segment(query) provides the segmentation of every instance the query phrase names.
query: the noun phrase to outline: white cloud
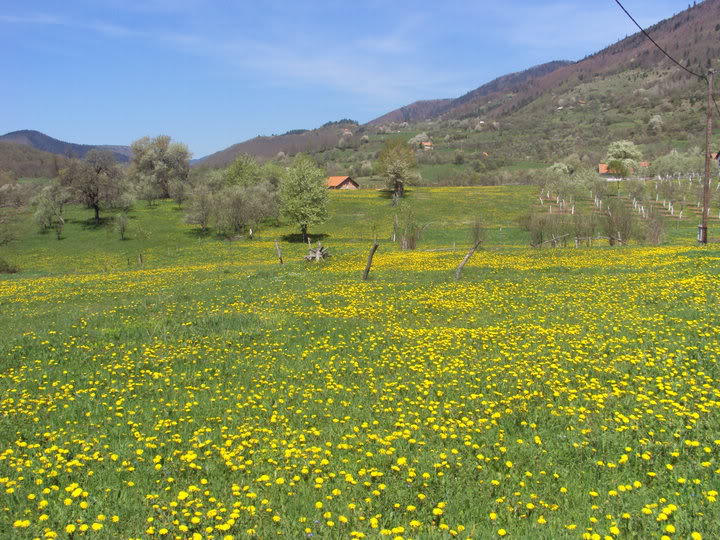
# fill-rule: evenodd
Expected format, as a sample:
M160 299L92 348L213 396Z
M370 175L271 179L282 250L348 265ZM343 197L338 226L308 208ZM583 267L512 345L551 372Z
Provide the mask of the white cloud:
M42 14L27 16L12 16L0 15L0 23L23 25L62 26L63 27L78 28L91 31L110 36L121 37L125 36L138 35L139 32L130 28L120 25L99 21L83 21L52 15Z
M55 16L39 14L37 15L22 16L4 15L0 15L0 22L13 24L42 25L66 25L67 23L64 19Z
M0 22L16 24L53 25L83 29L110 37L152 40L168 48L187 54L203 56L240 74L248 71L260 74L264 83L279 86L301 85L306 87L329 88L380 101L414 99L420 94L428 96L457 94L463 87L456 76L434 69L429 77L430 68L424 66L418 49L410 37L421 23L419 17L410 17L385 34L338 43L329 48L323 35L299 34L281 43L270 38L261 41L195 32L186 32L147 28L140 30L117 24L91 20L72 19L44 14L21 17L0 16ZM162 7L164 2L154 2L156 8Z

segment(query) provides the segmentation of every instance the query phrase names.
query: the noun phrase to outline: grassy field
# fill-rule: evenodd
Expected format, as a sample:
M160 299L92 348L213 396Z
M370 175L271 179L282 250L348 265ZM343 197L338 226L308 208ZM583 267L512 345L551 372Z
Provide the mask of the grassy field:
M127 241L120 241L109 225L97 229L87 223L88 210L72 209L63 241L37 233L27 216L6 256L23 270L0 281L0 494L0 537L7 538L415 538L718 538L720 474L719 248L694 246L694 221L677 221L671 244L655 247L531 250L516 221L532 204L533 189L525 187L415 189L408 194L419 220L428 225L417 252L401 252L388 241L394 216L388 200L375 191L331 194L331 221L311 232L322 233L334 257L322 264L299 262L307 247L282 240L292 227L263 228L255 240L223 241L182 224L182 212L169 202L152 209L137 205ZM488 240L456 283L451 274L467 248L469 223L479 214L488 226ZM381 243L369 282L359 280L369 245L376 235ZM280 240L287 264L276 264L274 240Z

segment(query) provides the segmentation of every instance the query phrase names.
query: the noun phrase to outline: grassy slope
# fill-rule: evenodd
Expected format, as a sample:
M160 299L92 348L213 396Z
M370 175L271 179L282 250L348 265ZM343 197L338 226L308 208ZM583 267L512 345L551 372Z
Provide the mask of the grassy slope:
M502 528L515 538L578 538L583 532L655 538L671 524L682 538L695 531L717 538L720 515L712 490L718 486L718 371L717 248L694 248L690 241L658 248L531 250L513 223L529 202L527 188L418 189L410 193L421 221L431 223L421 248L440 248L467 241L467 223L479 212L490 225L488 249L475 256L459 284L449 278L462 252L399 252L383 241L369 283L358 279L376 222L381 239L389 235L393 212L377 192L332 193L331 222L319 228L336 257L323 266L297 262L304 247L282 243L289 264L276 265L272 240L293 229L264 229L259 240L230 242L195 236L171 203L135 210L130 241L121 242L111 233L82 226L89 212L75 209L63 241L37 234L28 222L12 254L27 272L0 282L0 355L5 359L0 384L0 484L6 501L0 509L0 537L30 538L51 530L65 536L65 527L100 526L99 538L156 537L162 529L180 537L236 535L347 538L353 530L372 538L383 528L405 538L492 537ZM142 250L146 267L124 260Z
M69 209L62 241L57 241L52 233L38 234L29 209L25 211L17 232L18 241L6 248L5 255L30 273L46 272L56 273L97 271L103 269L124 269L137 267L138 256L142 255L144 264L154 266L181 263L186 260L201 262L216 262L242 256L246 252L257 254L257 260L267 262L274 260L274 241L297 231L289 223L278 228L269 227L261 228L254 242L221 240L213 235L201 236L195 227L183 223L184 212L171 202L164 202L154 209L139 203L130 215L129 240L121 241L114 231L110 218L97 229L88 211L77 207ZM428 249L467 245L469 225L476 215L483 217L489 226L488 245L526 245L525 235L516 226L518 217L529 208L531 187L505 187L409 189L407 199L421 223L428 226L420 247ZM389 239L392 234L394 212L383 193L373 190L362 190L357 192L331 192L331 221L310 231L327 235L325 242L334 250L364 249L376 234L379 239ZM285 244L283 248L297 258L305 249L302 245Z

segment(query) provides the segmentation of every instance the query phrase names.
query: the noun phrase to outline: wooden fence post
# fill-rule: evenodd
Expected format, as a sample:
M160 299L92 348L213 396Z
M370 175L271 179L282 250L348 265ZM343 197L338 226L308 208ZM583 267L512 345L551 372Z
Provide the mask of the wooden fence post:
M367 280L369 275L374 255L380 245L375 241L370 250L366 266L363 273L363 280Z
M278 258L279 258L279 264L281 265L285 264L283 262L283 259L281 249L277 241L275 241L275 246Z
M455 275L455 279L458 280L460 279L463 268L475 252L480 245L482 241L477 241L474 245L468 252L459 265L456 270Z

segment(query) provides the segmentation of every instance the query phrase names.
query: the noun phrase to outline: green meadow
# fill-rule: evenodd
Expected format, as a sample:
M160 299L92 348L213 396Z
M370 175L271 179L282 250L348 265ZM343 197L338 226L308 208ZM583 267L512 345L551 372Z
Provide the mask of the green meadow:
M696 216L668 221L665 244L532 249L518 221L537 204L536 188L525 186L410 189L406 203L424 229L415 251L402 251L391 239L396 211L380 191L331 192L329 221L310 230L333 255L319 264L302 261L308 246L289 241L296 230L287 223L267 223L251 238L223 239L184 223L184 211L166 200L151 208L139 202L131 213L127 240L120 240L108 212L99 227L90 222L91 210L69 208L62 240L38 232L29 210L21 213L15 239L0 255L20 267L20 273L0 276L0 538L178 538L209 539L252 538L590 538L718 538L720 475L720 309L720 248L695 245ZM456 282L453 273L471 244L471 227L479 216L487 238ZM360 279L372 241L380 242L368 282ZM281 249L285 264L278 264L275 242Z

